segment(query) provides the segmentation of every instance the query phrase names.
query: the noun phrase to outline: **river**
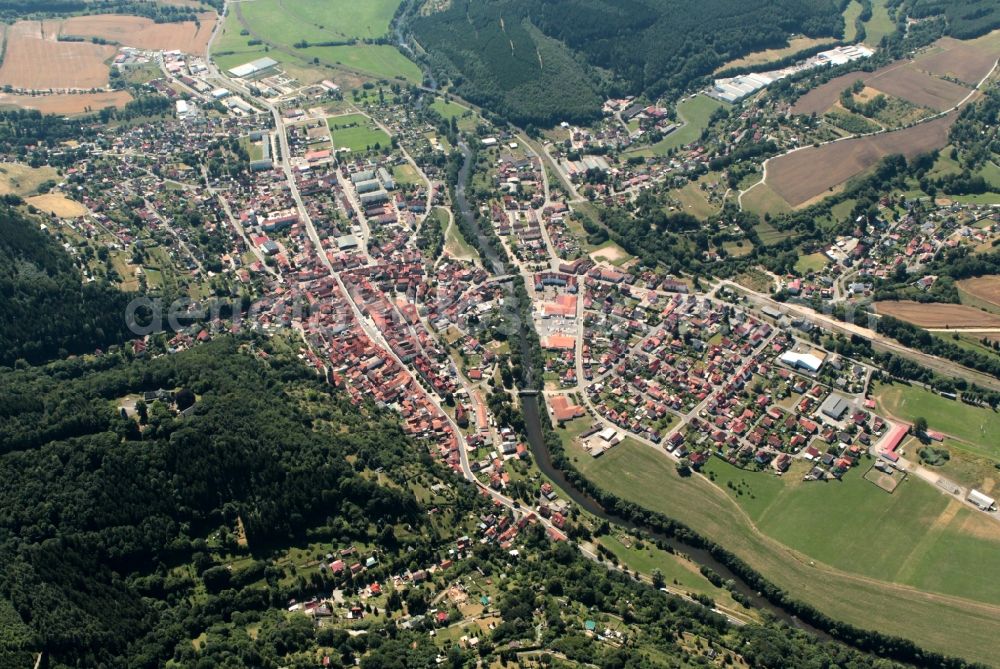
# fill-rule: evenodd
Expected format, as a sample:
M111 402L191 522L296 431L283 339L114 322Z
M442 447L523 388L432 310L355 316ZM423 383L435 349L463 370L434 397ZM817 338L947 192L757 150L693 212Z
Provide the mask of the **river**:
M525 394L520 399L529 444L535 463L542 472L561 489L562 493L589 513L608 522L652 537L671 547L675 552L684 554L697 564L711 569L725 580L733 580L737 591L746 596L753 606L792 626L807 631L824 640L830 640L829 635L803 622L783 609L769 602L741 578L704 549L692 546L675 538L664 535L647 526L641 526L607 510L599 503L584 492L576 488L554 464L545 443L538 400L535 395ZM471 150L462 141L459 145L464 160L458 175L458 183L455 188L456 214L466 219L477 236L477 247L495 276L506 273L506 263L495 250L489 238L472 217L471 206L466 195L466 185L470 169ZM520 321L517 335L521 348L523 361L530 360L531 323ZM531 365L524 364L523 369L522 387L534 388ZM509 291L508 298L515 299Z

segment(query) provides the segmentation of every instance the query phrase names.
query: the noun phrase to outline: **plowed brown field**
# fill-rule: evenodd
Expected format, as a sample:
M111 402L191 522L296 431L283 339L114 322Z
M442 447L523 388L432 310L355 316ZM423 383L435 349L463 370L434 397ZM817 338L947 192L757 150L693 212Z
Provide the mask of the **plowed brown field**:
M883 134L835 142L818 147L810 147L770 160L767 165L767 184L792 206L800 205L873 166L886 155L900 153L908 158L946 146L948 139L948 131L957 116L953 113L913 127Z

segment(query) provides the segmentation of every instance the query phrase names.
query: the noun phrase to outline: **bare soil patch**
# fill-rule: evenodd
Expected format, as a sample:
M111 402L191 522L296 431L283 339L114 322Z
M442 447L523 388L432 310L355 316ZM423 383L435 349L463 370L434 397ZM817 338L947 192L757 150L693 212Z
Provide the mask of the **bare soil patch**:
M963 305L953 304L922 303L910 301L881 301L874 304L878 313L895 317L921 327L931 328L1000 327L1000 316Z
M20 95L0 93L0 106L12 106L20 108L35 109L46 114L72 115L98 111L106 107L113 107L120 108L133 99L127 91L112 91L110 92L66 94L36 95Z
M970 93L970 89L918 70L914 66L910 66L895 68L884 73L867 79L866 84L886 94L901 98L919 106L928 107L937 111L943 111L954 106Z
M109 62L117 50L114 46L93 44L88 42L59 42L52 22L19 21L8 29L7 45L3 63L0 67L0 85L9 85L17 89L32 90L105 88L109 82Z
M152 50L177 50L196 55L204 55L216 20L216 14L209 12L200 14L198 23L192 21L168 23L157 23L145 17L111 14L72 17L63 22L62 33L68 35L100 38L127 46Z

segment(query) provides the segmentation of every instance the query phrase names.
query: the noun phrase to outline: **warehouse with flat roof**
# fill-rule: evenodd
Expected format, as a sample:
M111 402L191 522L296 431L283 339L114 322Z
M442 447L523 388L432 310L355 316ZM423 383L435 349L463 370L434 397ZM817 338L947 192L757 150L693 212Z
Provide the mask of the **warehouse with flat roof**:
M278 64L275 60L269 57L263 57L236 67L232 68L227 72L234 77L246 79L255 79L267 76L273 73Z

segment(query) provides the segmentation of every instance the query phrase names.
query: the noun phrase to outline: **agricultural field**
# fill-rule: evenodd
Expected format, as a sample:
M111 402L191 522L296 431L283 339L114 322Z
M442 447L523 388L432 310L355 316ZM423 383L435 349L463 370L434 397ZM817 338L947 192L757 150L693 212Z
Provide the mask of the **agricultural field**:
M996 62L998 49L1000 51L1000 31L996 31L972 40L962 41L947 37L941 39L935 44L935 48L916 58L914 62L916 67L929 73L941 76L953 77L970 85L975 85L986 75Z
M183 22L157 23L145 17L109 14L72 17L62 23L61 34L85 37L97 37L111 42L142 49L159 50L176 50L195 55L204 55L218 16L213 12L206 12L199 15L198 23L191 21Z
M760 182L745 192L740 200L743 209L754 213L762 217L766 214L774 215L780 213L790 212L792 209L784 199L779 195L766 183ZM761 238L765 245L775 243L775 241L766 240L762 233Z
M767 184L788 203L794 207L805 203L877 164L879 160L889 154L900 153L908 158L943 147L948 143L948 132L956 117L955 112L909 128L886 133L834 142L818 147L809 147L771 159L768 163Z
M97 111L107 107L123 108L133 98L127 91L113 91L112 92L39 95L17 95L0 93L0 107L35 109L45 114L72 115L82 114Z
M298 0L291 2L280 0L256 0L243 4L240 10L251 31L273 42L290 46L300 41L315 43L377 38L385 35L393 15L398 5L398 0L368 0L361 2L350 0Z
M1000 445L995 438L1000 432L1000 414L987 408L972 406L956 400L951 400L919 387L900 384L887 384L877 383L872 393L882 413L911 423L919 416L927 419L929 429L952 437L953 444L974 454L1000 460Z
M920 327L940 329L951 328L1000 328L1000 316L964 305L941 303L923 303L911 301L882 301L873 303L879 314L888 315L911 323Z
M851 471L842 483L807 483L736 470L720 461L708 465L719 485L711 485L703 476L679 477L672 463L656 449L627 440L598 459L578 454L575 465L597 484L619 496L679 520L708 536L725 537L723 544L770 579L826 613L849 622L920 641L926 647L981 661L991 662L1000 625L1000 584L980 577L989 569L1000 569L1000 530L989 520L965 508L949 509L949 499L923 481L907 481L891 496L861 478L860 470ZM838 542L846 533L850 541ZM732 479L735 490L725 486Z
M421 83L422 74L418 66L407 58L395 47L388 45L371 45L360 44L347 46L313 46L295 51L307 62L317 58L321 64L340 65L375 77L388 79L401 78L414 83Z
M870 73L852 72L837 77L814 88L798 99L792 109L795 114L822 114L835 105L842 91L859 79L886 94L893 95L919 106L925 106L940 111L950 108L968 94L969 89L941 77L952 77L971 85L977 84L989 71L996 61L996 55L1000 47L1000 30L975 40L961 41L950 38L943 38L913 60L898 61Z
M87 208L80 203L70 199L63 195L58 193L51 193L28 198L26 202L37 209L56 216L60 218L74 218L82 216L87 213Z
M985 309L1000 314L1000 275L989 275L962 280L956 283L962 303L972 307Z
M655 570L659 570L663 576L669 590L676 592L707 595L719 606L724 607L730 612L743 619L757 619L760 613L752 609L746 609L735 601L729 591L713 585L700 573L698 565L679 554L668 552L648 543L640 544L632 537L620 532L599 537L598 542L614 555L622 565L647 577Z
M679 102L677 108L678 117L684 120L685 124L655 144L626 152L627 154L641 156L664 155L671 149L678 148L686 145L699 138L703 130L708 127L711 114L717 109L726 104L700 94Z
M0 163L0 195L13 194L23 197L36 192L39 186L46 181L58 181L60 177L56 169L49 166L35 168L19 163Z
M309 0L298 3L290 13L281 11L290 4L273 0L256 0L251 3L239 3L229 12L219 35L213 44L213 58L221 69L228 69L267 54L279 62L288 73L303 82L316 81L331 76L316 66L343 67L376 78L402 78L415 83L422 82L421 70L394 47L386 44L345 44L350 40L371 39L385 34L398 2L374 1L370 3L349 3L339 0L332 2ZM361 86L361 81L344 82L346 89ZM267 50L261 39L278 46ZM241 23L240 16L247 23L248 28Z
M715 71L717 73L727 69L757 66L772 62L824 44L835 45L829 38L813 38L802 36L788 38L788 46L758 51L718 66ZM858 13L860 13L860 4L855 0L852 4L858 5ZM849 30L853 30L853 19L850 20Z
M375 125L368 117L361 114L348 114L348 115L329 117L328 123L333 141L336 150L348 149L353 152L367 151L374 148L376 144L382 147L387 147L390 143L390 137Z
M5 53L0 71L0 85L7 85L19 90L77 89L82 90L107 87L109 83L109 62L117 51L114 46L93 44L88 42L57 42L59 21L20 21L8 28Z
M933 109L937 111L944 111L956 105L970 93L971 89L920 71L913 64L902 67L893 67L880 74L865 79L867 85L888 95L895 96L916 105Z
M862 4L857 0L851 0L844 9L843 15L845 24L844 42L854 42L857 36L856 20L860 15L862 11Z

